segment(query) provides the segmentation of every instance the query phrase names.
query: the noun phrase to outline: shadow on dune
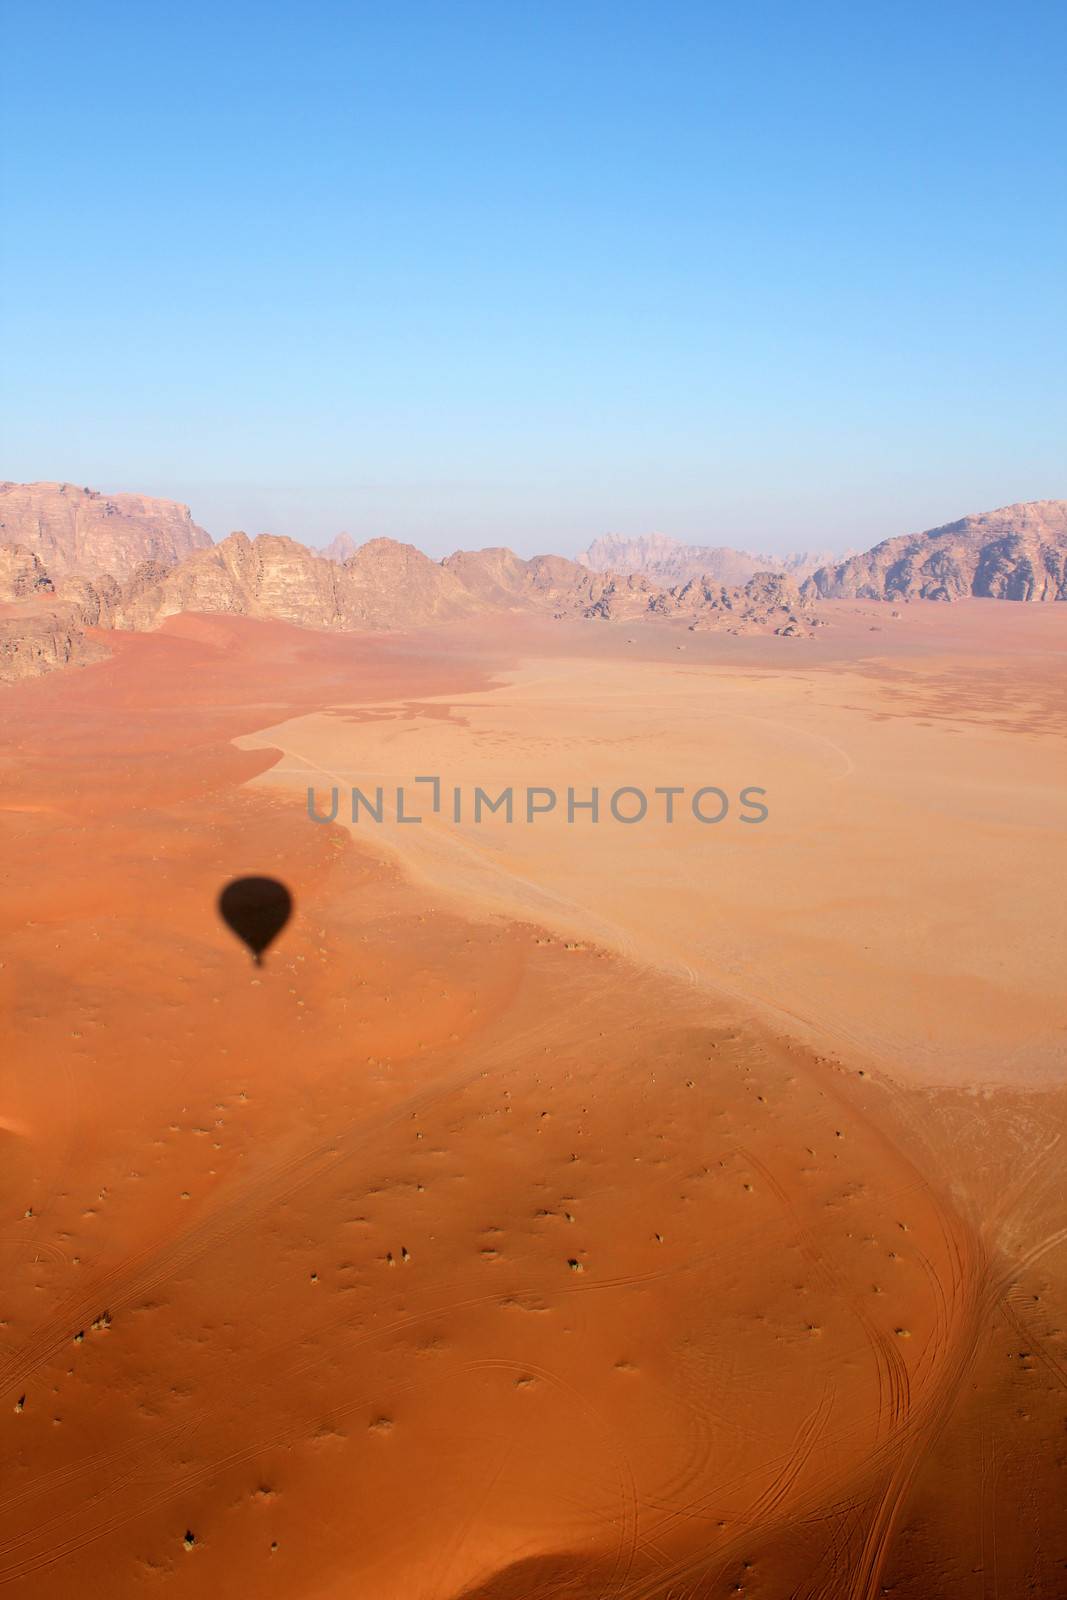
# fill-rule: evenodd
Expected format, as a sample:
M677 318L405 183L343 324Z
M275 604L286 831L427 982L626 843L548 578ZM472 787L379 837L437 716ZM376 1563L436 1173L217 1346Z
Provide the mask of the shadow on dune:
M577 1556L556 1555L526 1559L512 1564L473 1587L455 1595L453 1600L604 1600L625 1593L620 1586L617 1567L610 1563L593 1562Z
M862 1557L872 1506L863 1489L812 1517L757 1531L743 1532L718 1547L698 1540L690 1550L665 1563L638 1548L632 1561L559 1553L520 1560L452 1596L452 1600L731 1600L736 1594L758 1594L762 1600L839 1600L854 1593L862 1572ZM923 1593L923 1600L943 1600L956 1592L934 1582Z

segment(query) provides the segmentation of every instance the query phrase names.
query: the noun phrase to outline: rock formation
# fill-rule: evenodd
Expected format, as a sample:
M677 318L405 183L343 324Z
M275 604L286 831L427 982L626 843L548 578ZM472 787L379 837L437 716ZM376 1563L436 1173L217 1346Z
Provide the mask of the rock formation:
M117 581L109 575L105 574L93 579L74 574L61 579L55 587L56 599L70 607L71 615L80 627L110 627L116 625L116 613L123 591Z
M108 653L104 645L88 636L86 628L111 626L118 587L110 577L92 581L74 576L54 584L36 557L18 547L0 546L0 683L39 675L59 666L99 659Z
M474 607L461 582L414 547L387 540L372 540L341 565L288 538L263 534L253 539L239 531L169 570L151 562L141 565L125 587L115 616L119 625L140 630L154 626L168 616L187 611L234 612L256 617L269 617L317 628L379 628L413 626L429 621L467 614Z
M593 572L563 557L541 556L526 561L505 548L458 553L436 563L412 546L387 539L372 539L347 560L338 564L288 538L235 534L169 570L148 562L138 569L115 602L114 617L119 627L151 628L170 615L187 611L232 612L330 629L404 628L497 610L533 611L556 617L630 620L649 615L685 617L704 626L795 622L799 596L791 580L780 574L760 574L734 590L704 578L664 591L643 576Z
M21 500L14 485L3 485L0 507L21 506L19 525L60 552L55 572L30 543L0 542L0 681L99 656L104 648L94 631L115 627L144 631L181 612L233 613L329 630L401 629L500 611L600 620L674 619L692 629L804 637L822 622L810 609L819 599L840 596L859 599L948 599L964 593L1025 600L1067 599L1067 502L1039 502L972 517L925 534L886 541L865 555L819 570L798 589L792 575L779 569L756 570L734 584L709 569L667 585L643 573L603 571L585 562L549 555L526 560L503 548L456 553L438 563L409 544L374 538L340 559L349 546L336 539L327 556L286 537L234 533L215 545L190 520L184 508L122 495L109 500L67 486L29 485ZM55 496L68 500L66 520L53 510L33 528L26 506L51 506ZM116 575L101 567L107 552L121 557ZM191 547L181 559L172 559L182 539ZM646 558L666 547L645 541ZM151 552L128 567L134 548Z
M733 633L772 632L789 637L808 636L818 620L802 610L801 596L793 579L782 573L758 572L743 585L733 588L717 583L705 575L662 593L653 600L651 609L660 615L687 618L691 630L721 629Z
M0 603L28 599L53 591L54 584L37 556L22 546L0 544Z
M447 558L441 565L460 579L469 597L481 607L540 611L555 617L631 617L647 611L657 589L647 580L619 574L593 572L562 556L547 555L525 560L507 549L499 548L475 552L459 552Z
M816 571L803 587L809 598L845 598L892 601L922 599L946 601L969 595L991 598L1040 602L1067 599L1067 500L1023 503L972 516L922 533L887 539L862 555Z
M400 628L468 615L480 609L477 599L445 564L436 562L411 545L379 537L363 545L339 570L342 627Z
M188 507L173 502L128 494L107 495L66 483L0 483L0 545L19 545L35 554L54 580L73 571L89 577L105 573L124 579L142 561L153 559L169 566L212 544L209 535L192 521Z
M104 646L87 635L71 609L64 606L47 606L36 600L14 604L0 604L0 683L39 676L58 667L100 659L109 653Z
M59 666L102 658L108 653L103 645L87 636L86 629L113 626L115 606L121 590L114 579L106 575L94 580L72 574L55 583L37 556L21 546L0 544L0 683L38 675Z
M334 589L336 568L332 564L291 539L266 534L252 540L244 532L236 532L209 549L200 551L169 570L156 562L141 563L123 589L116 614L117 625L138 630L153 627L169 616L188 611L236 613L253 616L270 616L308 626L329 627L337 625Z

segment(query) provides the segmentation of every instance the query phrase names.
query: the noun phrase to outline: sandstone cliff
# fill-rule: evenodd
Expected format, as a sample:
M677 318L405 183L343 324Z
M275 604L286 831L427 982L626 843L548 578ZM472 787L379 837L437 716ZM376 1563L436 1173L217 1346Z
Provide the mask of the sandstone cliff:
M404 627L469 615L480 609L477 599L446 564L435 562L413 546L382 538L365 543L340 569L339 586L343 626L382 627Z
M305 626L330 629L403 627L465 614L474 608L472 599L454 576L413 547L386 540L373 540L340 565L289 538L264 534L253 539L239 531L169 570L154 563L142 564L125 587L115 615L119 626L137 629L151 628L168 616L187 611L228 612L279 619Z
M108 653L104 646L86 634L88 628L112 626L120 589L115 580L106 575L94 580L72 575L54 583L36 556L18 546L0 545L0 683L39 675L60 666L100 659Z
M0 603L26 599L53 591L54 584L37 556L22 546L0 544Z
M945 601L967 596L1040 602L1067 599L1067 500L1023 503L968 517L923 533L887 539L864 554L837 565L820 568L803 586L808 597L890 600L928 599Z
M192 521L188 507L173 502L128 494L106 495L67 483L0 483L0 545L19 545L36 554L53 579L72 572L92 577L107 572L121 579L131 573L140 561L152 559L171 566L212 543L209 535Z
M86 634L76 606L46 597L0 604L0 684L41 675L58 667L100 659L108 654L106 648Z

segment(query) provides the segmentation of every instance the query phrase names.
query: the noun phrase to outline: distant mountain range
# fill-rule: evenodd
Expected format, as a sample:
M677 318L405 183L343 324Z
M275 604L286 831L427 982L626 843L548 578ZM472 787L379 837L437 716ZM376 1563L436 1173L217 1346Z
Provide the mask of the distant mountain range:
M729 547L686 544L664 534L652 534L631 538L606 535L595 540L576 561L592 570L644 575L662 584L672 585L703 576L728 585L742 584L759 571L784 572L798 581L838 558L834 551L797 552L775 555L759 555Z
M804 637L822 621L811 607L827 597L882 600L951 599L968 594L1039 602L1067 598L1067 501L1036 502L973 516L929 532L885 541L864 554L808 572L814 555L764 558L722 547L687 546L658 534L638 540L598 539L578 562L550 554L525 560L504 548L458 553L435 562L411 545L378 538L359 546L345 533L320 553L286 537L235 533L215 544L183 505L131 495L106 496L71 484L0 484L0 680L11 680L105 653L103 644L86 629L151 629L170 615L188 611L233 613L328 629L396 629L500 611L627 621L673 617L695 627Z
M355 555L360 545L346 532L341 532L326 546L322 548L321 553L324 557L339 563L343 563Z

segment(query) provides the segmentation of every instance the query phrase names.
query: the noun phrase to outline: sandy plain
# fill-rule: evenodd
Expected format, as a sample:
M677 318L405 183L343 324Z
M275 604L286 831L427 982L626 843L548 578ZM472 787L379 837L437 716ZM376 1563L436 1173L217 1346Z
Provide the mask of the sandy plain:
M180 617L153 635L110 637L113 658L2 695L3 1021L0 1588L15 1596L282 1596L430 1600L953 1597L1061 1596L1067 1587L1067 1247L1063 989L1064 608L972 603L949 608L826 607L831 624L810 642L508 620L390 637L325 636L239 619ZM421 772L464 787L764 787L767 823L519 821L312 824L305 788L405 783ZM240 872L273 872L293 888L297 914L259 972L215 918L217 889Z

